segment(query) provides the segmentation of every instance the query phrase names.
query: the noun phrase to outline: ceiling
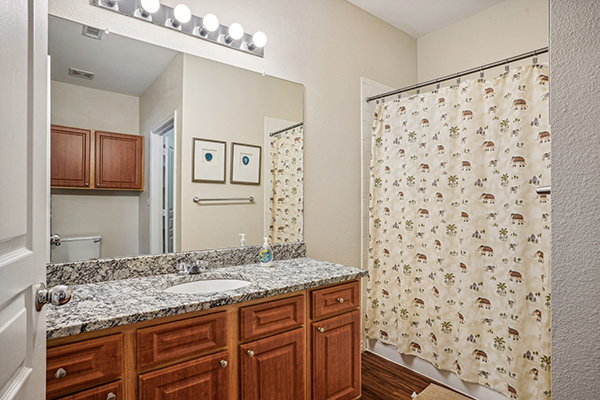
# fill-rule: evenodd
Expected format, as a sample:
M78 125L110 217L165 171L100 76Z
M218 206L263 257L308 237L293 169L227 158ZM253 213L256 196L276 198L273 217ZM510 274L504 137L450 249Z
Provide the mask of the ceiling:
M395 27L405 32L415 38L419 38L447 26L480 12L504 1L505 0L347 0L350 2Z
M51 57L51 79L57 81L113 92L135 96L141 96L161 73L178 52L172 50L113 34L102 33L101 40L89 38L82 35L83 25L51 16L49 16L49 53ZM69 76L69 67L95 73L95 77L92 81Z

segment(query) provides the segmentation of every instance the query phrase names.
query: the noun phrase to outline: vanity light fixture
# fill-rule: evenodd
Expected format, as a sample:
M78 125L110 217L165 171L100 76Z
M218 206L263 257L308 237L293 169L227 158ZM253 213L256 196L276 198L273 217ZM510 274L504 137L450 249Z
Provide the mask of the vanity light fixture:
M152 14L156 13L160 8L160 0L141 0L141 7L137 8L135 12L135 16L141 18L145 19L152 22Z
M242 26L238 23L234 23L228 28L228 33L224 36L223 40L226 44L230 45L234 40L238 40L242 38L244 34L244 31Z
M267 38L265 34L264 33L259 31L254 34L251 42L247 44L247 46L248 50L252 51L257 48L261 48L265 46L267 42Z
M181 32L187 35L260 57L264 57L264 47L267 41L265 33L257 32L253 35L245 32L239 23L235 23L230 26L221 25L218 18L212 14L206 14L203 18L193 15L189 7L184 4L179 4L173 8L161 3L161 0L91 0L91 5L144 21L160 26Z
M202 20L202 26L196 26L193 31L194 34L202 37L206 36L211 32L218 30L220 26L218 18L213 14L207 14Z
M173 28L181 30L181 25L186 23L190 21L192 16L190 9L186 5L180 4L174 8L173 17L167 20L166 25Z

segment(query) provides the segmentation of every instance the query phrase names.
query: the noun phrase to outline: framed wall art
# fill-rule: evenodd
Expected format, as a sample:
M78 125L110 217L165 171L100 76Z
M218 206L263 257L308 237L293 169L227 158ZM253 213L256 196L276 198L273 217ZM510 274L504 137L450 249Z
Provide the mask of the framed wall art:
M193 151L192 174L192 182L213 183L225 183L226 177L226 142L207 139L193 138Z
M232 143L231 162L231 174L230 183L235 184L260 185L261 171L261 146L238 143Z

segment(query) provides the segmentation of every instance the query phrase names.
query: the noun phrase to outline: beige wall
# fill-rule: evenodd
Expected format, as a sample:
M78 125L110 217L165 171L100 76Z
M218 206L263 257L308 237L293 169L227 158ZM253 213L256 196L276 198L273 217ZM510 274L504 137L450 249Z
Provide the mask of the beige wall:
M503 59L548 46L548 0L508 0L451 25L419 38L417 42L418 64L418 79L422 82ZM548 58L540 58L540 62Z
M88 0L49 0L49 13L82 23L109 29L113 32L192 54L305 84L305 156L306 160L305 187L305 236L309 256L360 267L360 141L360 77L364 76L394 87L416 83L416 40L402 32L344 0L308 0L300 1L258 0L252 1L226 0L185 1L195 15L216 14L225 26L237 21L242 24L247 32L264 31L269 39L264 58L252 56L92 6ZM163 0L164 4L175 6L181 0Z
M600 106L597 83L600 79L600 28L598 21L600 2L585 0L550 0L550 15L552 52L550 81L551 89L550 107L552 130L552 373L552 398L557 399L595 399L599 397L600 383L598 376L600 332L598 328L600 316L600 292L597 287L600 280L599 260L596 251L599 245L600 229L597 200L600 194L600 136L598 132L598 110Z
M150 178L150 131L163 123L176 112L178 118L175 122L175 142L176 149L181 148L182 105L183 95L183 54L178 53L153 83L148 88L140 98L140 111L139 115L140 133L145 137L146 149L145 154L144 191L139 198L139 244L140 254L150 254L149 213L149 191L151 183ZM175 238L180 238L180 215L175 214L175 226L176 230L174 234ZM176 161L175 167L175 175L181 177L181 171ZM180 192L179 180L177 180L174 188L176 193ZM180 245L176 239L174 243L176 252L180 250ZM180 210L179 198L176 198L175 210ZM180 160L180 154L175 154L175 161Z
M262 244L264 235L264 222L265 150L265 117L297 121L303 121L303 86L294 83L190 55L184 55L183 116L181 201L181 250L188 250L240 246L240 233L246 233L246 245ZM194 137L227 142L226 157L226 184L217 184L192 182L192 141ZM262 146L262 166L260 186L231 184L231 142ZM245 197L252 196L256 199L254 203L196 204L190 200L195 196L209 198Z
M79 190L52 190L52 232L67 237L102 235L101 250L101 257L112 257L138 254L138 193L101 191L84 193ZM139 98L53 81L51 85L51 124L129 134L139 134Z

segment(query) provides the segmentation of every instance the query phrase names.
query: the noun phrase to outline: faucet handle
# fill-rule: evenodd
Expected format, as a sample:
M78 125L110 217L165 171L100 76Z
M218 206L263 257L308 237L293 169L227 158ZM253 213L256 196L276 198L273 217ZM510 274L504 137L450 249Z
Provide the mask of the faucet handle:
M206 261L202 260L197 260L193 262L192 263L189 269L189 273L193 274L197 274L203 272L207 269L206 265Z
M188 263L182 262L176 265L176 269L177 269L179 275L185 275L189 274L190 270Z

